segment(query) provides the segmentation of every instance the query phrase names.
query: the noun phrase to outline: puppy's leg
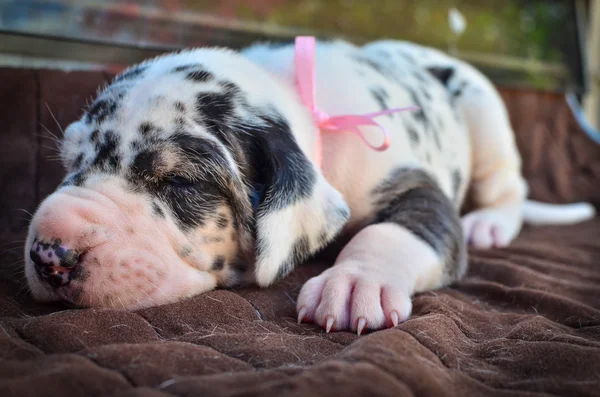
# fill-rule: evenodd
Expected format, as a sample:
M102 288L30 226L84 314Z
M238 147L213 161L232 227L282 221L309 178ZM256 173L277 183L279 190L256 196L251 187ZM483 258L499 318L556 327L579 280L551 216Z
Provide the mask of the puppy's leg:
M472 157L473 163L471 187L472 198L478 209L462 218L465 236L472 245L479 248L499 247L508 245L518 233L522 225L522 206L527 194L527 185L521 173L521 159L514 140L514 135L504 103L496 90L488 80L472 67L465 65L457 70L455 84L463 84L462 94L457 97L456 101L468 123L472 144Z
M303 286L297 302L298 320L315 322L328 330L352 330L360 333L366 328L373 329L394 326L408 318L412 308L411 297L414 293L438 288L450 283L463 275L466 269L465 246L459 218L449 200L426 173L420 170L409 170L403 169L396 172L392 178L376 191L378 211L373 223L360 231L346 246L339 255L334 266L318 276L311 279Z

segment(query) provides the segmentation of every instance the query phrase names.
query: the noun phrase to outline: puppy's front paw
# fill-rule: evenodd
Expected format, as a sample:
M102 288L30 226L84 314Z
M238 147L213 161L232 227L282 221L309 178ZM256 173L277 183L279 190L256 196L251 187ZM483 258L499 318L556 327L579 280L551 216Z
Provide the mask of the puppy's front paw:
M505 207L503 208L490 208L478 210L470 213L463 217L462 222L465 239L472 246L476 248L483 249L508 246L518 233L522 225L522 219L519 207Z
M365 329L376 330L397 325L409 318L412 307L410 296L403 288L390 284L393 278L386 279L382 273L377 271L377 267L351 262L337 264L320 275L312 278L302 288L297 302L298 322L313 322L323 327L326 332L352 330L360 335Z

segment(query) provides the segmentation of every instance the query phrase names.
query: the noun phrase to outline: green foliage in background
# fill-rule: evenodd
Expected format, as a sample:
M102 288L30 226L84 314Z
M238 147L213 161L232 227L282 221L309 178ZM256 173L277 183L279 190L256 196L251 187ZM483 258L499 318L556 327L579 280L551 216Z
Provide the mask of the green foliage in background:
M383 38L392 38L408 40L444 49L448 47L453 35L448 23L448 11L452 8L458 9L467 19L467 29L458 42L458 47L469 51L508 55L560 63L564 56L556 43L570 26L567 26L568 2L560 1L490 0L272 0L183 0L184 6L190 9L226 17L310 30L316 33L348 37L360 42Z

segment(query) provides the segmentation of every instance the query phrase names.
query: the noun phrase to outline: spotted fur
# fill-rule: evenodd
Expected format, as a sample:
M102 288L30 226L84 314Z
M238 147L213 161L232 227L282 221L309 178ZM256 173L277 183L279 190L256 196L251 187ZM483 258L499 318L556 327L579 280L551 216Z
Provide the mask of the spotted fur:
M381 282L381 296L392 295L395 306L381 308L378 289L375 308L364 315L365 323L344 312L337 317L337 329L381 328L388 317L392 323L410 312L410 294L448 284L465 273L466 253L458 213L469 185L473 183L476 201L484 208L511 197L518 208L526 189L519 171L520 162L503 105L490 83L471 67L436 51L407 43L387 41L357 47L340 40L318 43L316 104L330 115L367 113L391 108L417 105L417 111L391 114L377 119L391 134L391 147L383 152L371 150L355 135L343 132L323 134L323 168L316 168L314 148L319 132L308 109L300 101L295 89L293 46L289 43L255 45L239 53L219 48L196 49L158 57L126 70L103 89L82 117L67 128L61 152L68 173L60 187L41 204L30 225L26 254L34 244L50 244L58 239L78 259L71 274L62 273L59 288L41 280L32 259L27 256L26 275L36 300L63 300L77 305L135 308L170 302L216 288L251 281L265 287L286 276L296 265L319 252L341 234L341 241L349 241L331 270L309 282L299 297L299 314L334 329L326 310L337 299L353 300L342 293L319 297L317 287L328 283L359 295L364 290L343 283ZM368 142L381 142L380 130L364 130ZM34 250L35 263L44 262Z

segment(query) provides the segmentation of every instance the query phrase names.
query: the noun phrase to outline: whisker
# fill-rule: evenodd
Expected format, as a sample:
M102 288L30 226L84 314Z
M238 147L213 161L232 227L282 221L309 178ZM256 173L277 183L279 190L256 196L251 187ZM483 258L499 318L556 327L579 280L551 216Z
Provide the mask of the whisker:
M60 149L56 147L53 147L45 145L41 145L41 147L54 152L58 154L60 153Z
M23 253L23 248L22 244L12 246L3 248L0 252L3 256L18 254L20 257Z
M62 159L58 156L50 156L46 157L46 160L50 161L54 163L62 163Z
M20 211L24 212L32 217L33 217L33 214L27 210L22 208L18 208L20 209L17 209L17 211Z
M25 276L25 270L23 267L22 269L18 269L15 271L9 274L9 277L14 278L12 277L21 276Z
M63 135L64 137L64 131L62 127L60 125L50 108L48 104L46 102L45 104L46 106L52 118L53 118L59 129Z
M24 240L15 240L6 242L2 244L0 244L0 248L1 248L7 245L12 244L23 244L27 241L23 239Z
M57 143L61 145L62 141L58 136L54 134L51 130L41 123L40 124L40 125L50 136L45 135L41 134L37 134L42 138L48 139L52 140Z
M6 265L7 267L11 267L18 264L25 265L25 260L23 258L19 258L13 262Z
M24 292L28 292L28 285L27 283L23 283L25 284L17 291L16 295L17 297L19 296Z

